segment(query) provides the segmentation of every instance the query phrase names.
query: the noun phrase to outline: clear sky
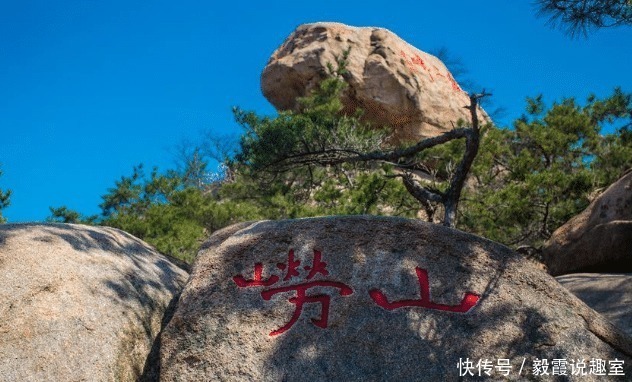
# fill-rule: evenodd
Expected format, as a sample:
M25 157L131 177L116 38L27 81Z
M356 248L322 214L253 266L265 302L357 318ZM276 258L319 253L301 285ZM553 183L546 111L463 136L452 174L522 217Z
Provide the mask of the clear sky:
M195 141L204 130L220 134L240 131L232 117L232 105L273 115L274 110L261 94L259 76L270 55L299 24L320 21L336 21L355 26L377 26L387 28L423 51L432 51L444 47L468 69L467 77L493 92L493 102L507 111L496 122L506 126L523 113L525 97L542 93L548 102L568 96L584 100L590 92L606 97L616 85L632 93L632 28L603 29L590 35L588 39L572 39L537 17L531 0L431 1L282 1L252 2L178 1L0 0L0 161L4 174L0 179L0 188L13 190L12 205L2 212L11 222L43 220L49 215L48 207L66 205L85 214L97 214L101 197L121 175L130 175L133 166L140 163L165 169L174 166L172 148L184 139Z

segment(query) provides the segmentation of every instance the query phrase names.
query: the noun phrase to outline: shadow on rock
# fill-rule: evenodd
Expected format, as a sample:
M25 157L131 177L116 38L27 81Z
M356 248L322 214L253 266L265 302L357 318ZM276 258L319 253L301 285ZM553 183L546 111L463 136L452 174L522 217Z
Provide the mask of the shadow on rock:
M531 367L535 360L596 358L624 360L628 368L632 352L630 339L585 305L543 271L508 248L481 238L443 227L405 219L370 217L337 217L251 223L231 227L215 234L200 253L174 316L163 333L161 355L161 380L195 381L208 379L305 380L357 381L364 380L459 380L458 360L510 360L512 368L509 379L533 378ZM458 312L468 294L477 296L473 307L465 312ZM377 295L385 296L386 302L378 303ZM343 285L352 289L352 293L343 293ZM493 378L506 379L503 375L493 374Z

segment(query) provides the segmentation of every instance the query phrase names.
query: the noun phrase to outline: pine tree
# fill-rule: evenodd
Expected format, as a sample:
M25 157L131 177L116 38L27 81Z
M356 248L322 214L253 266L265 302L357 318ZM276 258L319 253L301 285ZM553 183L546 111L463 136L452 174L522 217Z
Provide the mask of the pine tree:
M551 24L560 24L565 27L571 36L582 34L586 35L590 29L623 25L632 25L632 0L538 0L539 13L548 17Z
M0 189L0 224L6 222L6 220L2 215L2 209L3 209L9 206L10 202L10 198L12 191L10 190L6 190ZM2 174L2 172L0 168L0 177Z
M233 166L253 178L265 179L269 184L282 178L301 186L293 188L294 192L309 194L313 191L322 190L318 176L325 176L331 179L348 177L351 188L356 188L349 174L380 174L382 187L393 183L385 179L396 179L400 181L399 189L405 189L412 198L417 200L418 208L424 211L429 220L433 220L439 205L443 211L442 223L453 228L456 223L458 204L467 175L478 150L481 128L477 113L478 101L484 94L470 96L470 105L464 105L470 110L471 126L459 126L438 136L394 147L385 145L388 140L388 130L368 126L360 121L359 115L346 115L342 113L341 92L346 84L340 77L343 65L324 80L312 95L299 100L300 108L298 112L289 111L281 112L277 118L259 117L251 112L235 111L236 119L245 129ZM424 152L453 140L463 140L461 154L442 189L436 188L420 179L416 174L428 170L424 163ZM367 184L379 185L380 181Z
M547 109L541 96L528 99L526 115L516 121L512 130L490 130L483 139L481 153L475 162L473 172L473 186L467 189L462 211L461 228L514 247L525 246L539 247L561 225L585 208L596 190L607 186L613 182L628 168L632 167L632 142L629 131L632 115L632 96L626 95L618 88L610 97L600 100L593 96L589 97L585 106L581 106L572 98L554 104ZM613 134L602 135L604 124L623 123Z

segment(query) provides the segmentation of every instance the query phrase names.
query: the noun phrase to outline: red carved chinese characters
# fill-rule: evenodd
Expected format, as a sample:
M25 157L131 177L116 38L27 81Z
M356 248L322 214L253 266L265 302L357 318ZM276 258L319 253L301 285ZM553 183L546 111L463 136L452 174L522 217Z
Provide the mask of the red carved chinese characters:
M434 82L433 74L439 77L443 78L450 83L450 85L454 91L462 92L462 90L449 72L444 73L436 66L432 64L432 69L428 67L421 57L417 54L415 54L410 58L402 49L399 54L403 58L406 65L411 72L422 72L428 75L431 81ZM420 67L424 70L420 71L418 67Z
M268 301L276 294L291 292L296 292L296 296L288 298L289 302L295 305L295 309L290 319L284 326L271 332L269 336L275 336L284 333L296 323L300 316L305 303L321 303L321 316L317 319L310 319L314 325L321 328L327 328L329 313L329 309L331 297L325 294L307 295L309 289L315 287L326 287L338 289L341 296L349 296L354 292L349 286L341 282L325 280L307 281L319 275L328 276L327 263L323 262L321 252L314 250L312 265L303 267L304 270L309 272L305 277L302 283L262 290L261 295L264 300ZM255 287L259 286L268 287L274 285L280 280L279 276L272 275L266 280L262 280L263 264L255 263L253 280L247 280L241 275L234 276L233 281L240 287ZM299 269L301 262L294 258L294 250L290 249L287 263L278 263L277 268L286 273L282 281L289 281L300 276Z
M449 72L447 74L447 79L450 83L454 91L463 91Z
M272 285L279 280L279 276L272 276L267 280L262 280L262 275L263 265L260 263L256 263L254 269L254 276L252 280L246 280L243 276L239 275L233 277L234 282L240 287L266 286Z
M465 293L464 297L459 305L452 305L438 304L431 301L427 271L416 266L416 272L420 288L420 300L404 300L389 302L384 293L377 289L374 289L369 292L371 298L381 307L387 310L392 310L404 307L423 307L436 310L463 313L468 312L480 299L479 295L469 292Z
M423 60L419 55L415 54L412 59L412 63L421 66L424 70L428 70Z
M263 276L264 267L262 263L255 263L252 279L247 279L241 275L234 276L233 280L239 288L264 287L260 294L265 301L269 301L274 295L292 292L296 293L288 298L288 302L295 305L294 311L285 325L269 333L270 336L276 336L289 330L298 320L302 314L304 303L319 303L321 307L320 317L311 319L312 324L320 328L326 329L328 324L331 296L327 294L307 294L311 288L330 288L338 292L340 296L348 296L354 293L353 288L341 282L321 279L331 275L320 251L314 250L311 265L301 266L301 261L295 258L294 250L290 249L287 258L287 262L276 264L276 268L285 274L279 275L270 274L266 280ZM429 281L427 271L419 267L415 268L419 286L419 299L411 300L390 301L380 289L373 289L368 292L371 300L381 307L389 311L400 308L413 307L418 307L449 312L466 313L478 303L480 296L474 293L466 292L460 304L456 305L439 304L431 301ZM290 282L290 285L274 286L280 282ZM291 283L299 278L298 283Z
M290 329L300 316L302 309L304 303L317 302L321 303L321 317L318 319L311 318L312 323L321 328L327 328L330 300L330 295L321 294L310 296L305 294L308 289L314 287L328 287L339 288L341 296L347 296L352 294L353 290L348 286L340 282L330 281L312 281L304 284L275 288L261 292L263 299L267 301L275 294L280 293L284 293L290 291L296 291L297 296L289 299L289 302L297 305L291 318L286 325L270 333L271 336L280 334Z
M326 268L327 264L321 261L321 252L314 250L313 265L310 267L305 265L304 269L310 271L307 276L307 280L313 278L317 273L321 273L324 276L330 275Z
M288 260L287 265L284 263L278 263L277 266L280 270L285 270L287 267L287 272L283 280L286 281L290 280L293 276L299 276L299 272L297 269L300 265L300 261L294 259L294 250L290 249L288 256Z

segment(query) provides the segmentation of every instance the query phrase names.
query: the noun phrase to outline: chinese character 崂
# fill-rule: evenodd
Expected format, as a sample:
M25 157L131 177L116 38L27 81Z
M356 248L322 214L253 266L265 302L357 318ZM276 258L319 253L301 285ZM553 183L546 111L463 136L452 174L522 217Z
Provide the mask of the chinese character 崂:
M295 292L296 296L288 298L289 302L295 305L295 309L290 319L284 326L271 332L270 336L278 335L287 331L296 323L300 316L305 303L321 303L321 314L319 318L311 320L314 325L321 328L327 328L329 313L329 309L331 297L326 294L307 295L308 289L316 287L327 287L338 289L341 296L347 296L353 293L352 288L341 282L325 280L311 280L319 274L323 276L328 276L327 263L323 262L321 252L314 250L312 265L302 267L308 273L300 283L263 290L260 294L264 300L268 301L276 294ZM266 280L262 279L263 263L255 263L253 279L247 280L241 275L234 276L233 281L240 287L255 287L259 286L268 287L272 286L281 280L279 276L273 274ZM277 268L286 273L282 281L289 281L300 276L299 268L302 263L294 258L294 250L290 249L287 263L278 263Z

